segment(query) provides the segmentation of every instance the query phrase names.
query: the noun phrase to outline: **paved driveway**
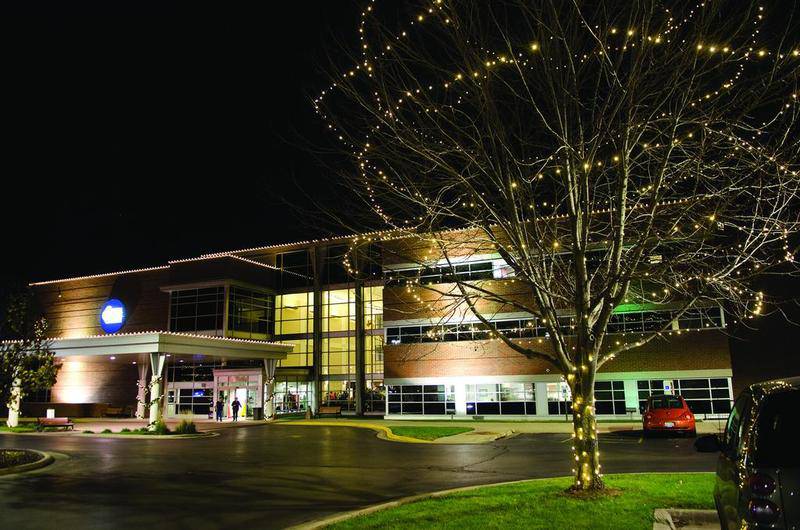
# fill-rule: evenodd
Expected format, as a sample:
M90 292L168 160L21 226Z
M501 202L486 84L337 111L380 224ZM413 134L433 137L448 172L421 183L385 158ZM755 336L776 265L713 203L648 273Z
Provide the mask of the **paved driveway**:
M68 455L47 468L18 476L0 477L0 527L21 529L113 528L117 529L166 528L204 529L209 528L278 528L407 495L474 484L570 474L569 439L562 434L524 435L486 445L430 445L393 443L377 439L372 431L343 427L311 427L268 425L224 430L219 437L189 440L140 440L58 436L22 436L0 435L0 447L28 447ZM690 439L642 439L630 433L601 435L603 466L607 473L649 471L713 471L715 456L693 452Z

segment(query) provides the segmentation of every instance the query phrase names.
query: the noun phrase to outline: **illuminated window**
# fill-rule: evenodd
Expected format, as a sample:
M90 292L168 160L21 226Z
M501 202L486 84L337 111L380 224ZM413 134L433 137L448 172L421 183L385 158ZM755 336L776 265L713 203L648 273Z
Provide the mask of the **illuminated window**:
M276 296L276 317L275 334L281 336L299 334L313 333L313 294L310 292L286 294Z

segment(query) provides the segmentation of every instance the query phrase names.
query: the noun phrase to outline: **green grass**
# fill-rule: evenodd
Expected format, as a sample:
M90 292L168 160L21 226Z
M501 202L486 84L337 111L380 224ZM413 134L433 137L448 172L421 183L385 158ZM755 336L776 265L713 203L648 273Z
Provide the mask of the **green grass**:
M567 477L536 480L516 484L481 488L409 504L345 521L330 527L337 529L363 528L451 528L460 530L498 528L595 529L652 529L653 511L657 508L680 508L713 509L712 493L715 476L711 473L676 473L672 474L612 475L606 477L607 487L619 490L618 494L589 499L577 499L563 493L573 480Z
M391 431L396 435L403 436L425 440L434 440L440 438L472 431L474 428L466 427L440 427L418 426L390 426Z
M34 432L38 431L34 425L22 424L15 427L9 427L5 425L0 426L0 432L26 433Z

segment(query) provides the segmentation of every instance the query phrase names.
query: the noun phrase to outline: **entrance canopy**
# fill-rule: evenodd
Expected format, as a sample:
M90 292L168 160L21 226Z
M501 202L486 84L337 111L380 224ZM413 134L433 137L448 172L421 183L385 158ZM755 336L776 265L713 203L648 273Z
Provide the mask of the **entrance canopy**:
M273 342L206 336L172 332L156 331L154 332L122 333L110 335L101 335L79 338L53 339L50 343L50 348L57 357L84 356L112 356L130 354L170 353L175 354L195 354L232 359L251 359L280 360L286 358L286 354L292 350L293 345Z

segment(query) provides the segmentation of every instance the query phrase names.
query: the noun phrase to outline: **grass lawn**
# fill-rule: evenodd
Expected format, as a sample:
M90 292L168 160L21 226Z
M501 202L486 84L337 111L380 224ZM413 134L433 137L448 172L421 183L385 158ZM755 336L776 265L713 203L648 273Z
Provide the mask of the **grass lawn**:
M403 436L425 440L434 440L440 438L472 431L472 427L440 427L418 426L390 426L391 431L396 435Z
M34 425L21 424L16 427L9 427L5 425L0 425L0 432L28 433L32 432L36 432L36 429Z
M657 508L686 508L713 509L714 473L675 473L677 474L612 475L606 476L606 486L619 490L619 495L586 500L572 498L563 492L572 482L571 478L544 479L509 485L481 488L409 504L345 521L330 527L336 529L359 528L455 528L460 529L512 528L583 529L651 529L653 510Z

